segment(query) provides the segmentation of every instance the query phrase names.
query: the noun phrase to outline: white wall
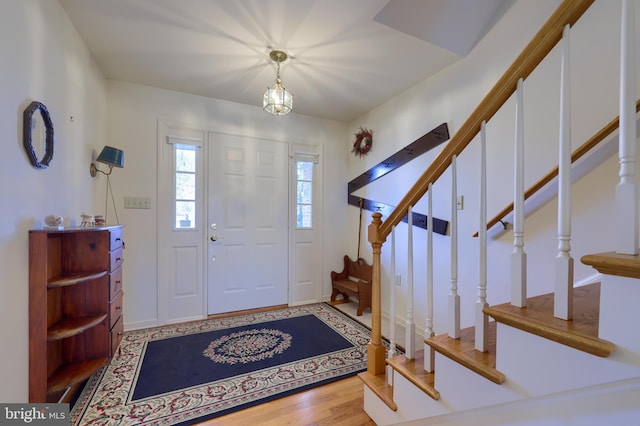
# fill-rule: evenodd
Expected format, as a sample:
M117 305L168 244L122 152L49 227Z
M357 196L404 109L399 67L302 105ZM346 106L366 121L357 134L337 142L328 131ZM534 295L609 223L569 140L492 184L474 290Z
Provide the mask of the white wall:
M442 123L447 122L452 136L559 4L558 0L533 1L521 0L516 2L470 54L439 74L398 95L350 124L351 135L362 125L375 131L372 153L364 159L351 157L349 167L351 179ZM571 32L573 149L580 145L618 114L619 28L621 1L595 2ZM557 165L558 115L560 55L558 47L525 82L525 187L529 186ZM581 264L579 258L588 253L613 250L613 192L617 179L617 155L607 160L573 188L573 224L572 255L576 262L575 280L585 280L596 272ZM459 290L462 301L462 326L472 325L474 304L478 293L478 240L471 237L479 228L478 214L479 136L458 159L458 194L464 196L465 209L459 212ZM512 98L488 125L488 217L492 216L513 201L513 166L514 104ZM528 278L530 295L552 292L553 282L553 259L556 254L557 240L556 199L526 217L525 248L529 258ZM441 149L436 149L358 192L367 198L390 204L397 203ZM512 247L512 231L496 235L500 225L490 231L489 249L488 300L490 304L507 302L510 298L507 281L510 271L508 260ZM435 328L437 333L446 332L446 299L450 285L449 236L434 235L435 272ZM416 306L414 318L418 328L423 329L425 316L426 230L414 229L416 258L414 275ZM400 314L406 312L406 224L399 224L396 235L397 255L397 273L402 274L403 286L399 292L397 309ZM434 216L450 221L450 174L448 170L434 186ZM383 310L388 311L390 237L383 247ZM426 196L413 211L427 214ZM349 214L352 225L357 230L357 209L351 208ZM640 22L640 8L636 7L636 21ZM355 252L355 232L350 251ZM365 257L372 258L367 244Z
M0 131L4 146L0 162L0 218L0 339L4 342L0 351L0 402L26 402L28 390L28 229L42 227L44 216L52 213L64 216L66 226L78 226L81 212L101 213L104 209L105 181L103 175L93 179L89 176L89 164L106 143L125 150L125 168L114 171L112 181L118 207L119 222L124 224L127 247L124 274L126 326L155 323L156 317L156 171L157 119L206 129L301 143L323 143L325 158L325 211L330 219L326 221L323 295L330 295L329 270L341 267L341 258L333 259L332 253L343 252L346 202L347 124L292 114L286 117L272 117L255 107L208 99L124 83L106 81L58 2L49 0L0 0L0 44L3 62L0 72L3 98L0 107ZM54 157L48 170L36 170L30 164L22 146L22 111L34 99L47 106L54 124L55 142ZM149 196L152 200L152 210L123 210L123 198L127 195ZM110 209L109 222L115 217Z
M106 105L105 80L57 1L41 0L1 0L0 5L0 50L3 64L0 68L0 80L2 99L0 106L0 138L3 146L0 158L0 295L0 340L2 344L0 360L0 402L23 402L27 400L28 369L28 230L43 225L43 218L50 213L64 216L66 225L79 223L81 211L91 211L93 193L89 165L95 150L101 148L105 140ZM33 100L43 103L50 113L54 128L55 142L53 158L48 169L36 169L31 166L22 145L22 111Z
M346 156L347 124L293 114L282 117L272 116L266 113L258 106L250 106L122 82L108 81L108 111L107 141L125 151L125 168L116 170L111 178L120 222L125 224L126 257L123 286L126 296L124 300L125 329L139 328L157 325L157 235L156 186L157 164L157 121L198 129L305 144L324 144L324 205L325 209L323 291L326 300L330 294L329 271L341 267L341 256L333 255L344 250L346 198L347 164ZM124 196L146 196L151 198L151 210L122 209ZM94 206L96 210L104 211L104 201Z

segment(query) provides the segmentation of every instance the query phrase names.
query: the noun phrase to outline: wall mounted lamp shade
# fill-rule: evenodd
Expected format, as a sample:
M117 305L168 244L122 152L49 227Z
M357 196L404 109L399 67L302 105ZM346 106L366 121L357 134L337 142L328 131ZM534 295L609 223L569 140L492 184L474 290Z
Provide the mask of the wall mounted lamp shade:
M105 146L95 161L105 164L109 165L109 171L110 172L106 173L98 169L95 163L91 163L90 168L90 173L92 177L96 176L98 172L108 175L111 174L113 167L124 168L124 153L122 150L109 146Z
M108 173L98 169L96 163L91 163L90 168L90 173L93 178L99 172L107 176L107 184L105 200L105 215L104 213L105 224L107 224L108 214L108 199L110 194L111 196L112 202L117 224L119 224L119 220L116 207L115 201L110 183L110 175L113 171L113 167L124 168L124 153L122 150L109 146L105 146L95 161L108 165L109 169Z
M270 52L270 58L277 63L277 71L275 84L271 87L267 88L263 96L263 109L268 112L274 115L285 115L292 111L293 96L284 86L280 78L280 63L287 59L287 54L281 51L274 50Z

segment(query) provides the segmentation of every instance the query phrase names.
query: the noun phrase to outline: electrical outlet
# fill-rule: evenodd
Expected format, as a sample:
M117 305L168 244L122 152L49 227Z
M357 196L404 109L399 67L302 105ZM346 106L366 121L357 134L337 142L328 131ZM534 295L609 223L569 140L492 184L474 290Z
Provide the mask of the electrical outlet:
M150 202L150 197L126 196L124 198L124 209L151 209Z
M459 210L463 210L464 206L464 199L462 195L461 195L457 197L457 209Z
M396 276L395 274L395 285L397 286L401 286L401 275L397 274Z

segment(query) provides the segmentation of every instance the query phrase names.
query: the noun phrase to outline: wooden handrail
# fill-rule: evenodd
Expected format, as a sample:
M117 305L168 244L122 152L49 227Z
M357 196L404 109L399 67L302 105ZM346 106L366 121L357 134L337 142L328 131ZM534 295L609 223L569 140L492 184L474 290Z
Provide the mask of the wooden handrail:
M596 146L619 127L619 116L611 121L582 145L573 152L571 158L571 163L575 162ZM523 193L525 201L541 189L558 175L558 168L557 166L545 175ZM489 221L486 224L488 230L502 220L505 216L513 211L514 204L512 202ZM636 103L636 113L640 112L640 98ZM477 237L478 231L472 236Z
M453 155L459 155L479 132L482 121L488 121L493 116L515 91L517 82L521 78L526 79L555 46L561 38L563 29L568 24L573 26L595 0L564 0L527 45L521 53L476 108L432 163L416 182L385 221L375 228L377 232L376 240L384 242L394 226L398 224L407 213L409 206L414 206L426 193L429 183L434 183L445 171L449 167Z

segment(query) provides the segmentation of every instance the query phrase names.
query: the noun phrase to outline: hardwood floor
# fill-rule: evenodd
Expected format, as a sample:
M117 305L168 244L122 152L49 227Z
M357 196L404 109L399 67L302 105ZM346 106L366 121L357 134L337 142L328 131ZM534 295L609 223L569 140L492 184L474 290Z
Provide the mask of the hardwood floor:
M215 425L234 426L290 425L299 426L319 425L336 426L376 426L364 411L363 404L363 382L355 376L281 398L207 421L200 423L200 425L211 426Z

